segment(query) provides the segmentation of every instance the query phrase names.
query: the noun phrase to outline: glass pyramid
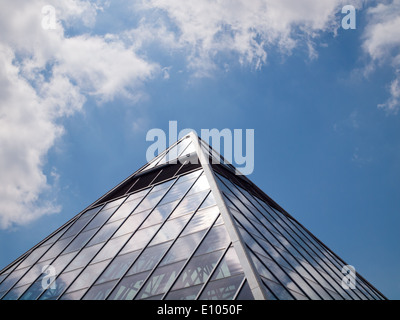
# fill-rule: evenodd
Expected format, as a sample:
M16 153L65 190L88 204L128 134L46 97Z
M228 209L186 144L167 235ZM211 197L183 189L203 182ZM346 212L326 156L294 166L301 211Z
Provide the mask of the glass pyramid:
M370 299L381 300L386 298L359 274L355 275L356 285L355 289L344 289L342 285L344 262L276 203L245 177L237 174L237 170L195 134L191 133L170 147L1 271L0 276L0 300L131 300L154 299L174 300L185 299L249 300L290 299Z

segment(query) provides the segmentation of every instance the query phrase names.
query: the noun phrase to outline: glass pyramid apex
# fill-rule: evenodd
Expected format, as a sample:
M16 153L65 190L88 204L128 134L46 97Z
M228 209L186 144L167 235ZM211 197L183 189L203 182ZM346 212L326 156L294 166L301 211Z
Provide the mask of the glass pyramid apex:
M82 300L205 299L260 299L387 299L360 275L354 272L355 288L345 288L342 283L344 262L246 177L241 175L214 150L192 132L178 141L21 256L0 272L0 300L43 300Z

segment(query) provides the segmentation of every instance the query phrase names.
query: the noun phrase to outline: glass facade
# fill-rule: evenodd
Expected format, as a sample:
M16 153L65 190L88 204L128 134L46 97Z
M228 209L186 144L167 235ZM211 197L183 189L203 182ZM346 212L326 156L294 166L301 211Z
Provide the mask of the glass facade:
M233 166L224 163L223 169L213 170L211 176L202 165L194 166L190 163L176 164L176 159L196 151L196 144L200 142L202 153L215 160L223 158L202 141L195 141L186 136L126 180L133 185L126 188L126 182L116 187L7 267L0 272L0 300L143 300L147 299L184 300L192 299L209 300L253 300L254 296L249 281L256 278L265 299L386 299L383 295L361 277L357 277L357 287L352 290L346 290L340 285L343 278L342 267L346 264L289 215L281 210L247 181L235 176ZM245 251L245 256L238 251L238 244L231 239L232 232L236 232ZM218 190L212 189L210 185L216 185ZM227 211L229 215L223 215L221 210ZM210 176L216 184L209 183ZM245 265L242 259L249 259Z

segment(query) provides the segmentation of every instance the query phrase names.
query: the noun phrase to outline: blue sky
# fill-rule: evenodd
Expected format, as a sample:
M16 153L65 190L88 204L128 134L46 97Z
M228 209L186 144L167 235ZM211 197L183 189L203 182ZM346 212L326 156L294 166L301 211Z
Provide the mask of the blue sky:
M400 214L400 37L400 1L298 1L292 0L214 1L98 1L1 1L0 20L0 166L2 184L0 191L0 268L5 266L146 163L146 151L152 142L145 141L147 132L155 127L168 131L169 121L177 121L178 129L255 129L255 167L249 178L389 298L400 299ZM341 8L348 3L356 8L356 30L343 30ZM40 11L47 4L55 9L56 29L42 27L43 18L49 17Z

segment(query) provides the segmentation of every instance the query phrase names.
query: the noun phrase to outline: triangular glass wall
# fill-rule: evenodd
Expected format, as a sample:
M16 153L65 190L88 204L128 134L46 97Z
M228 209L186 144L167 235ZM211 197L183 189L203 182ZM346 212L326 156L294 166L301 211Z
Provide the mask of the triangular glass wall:
M229 163L215 164L215 159L224 159L193 133L180 140L114 188L0 272L0 300L54 300L79 299L88 300L199 299L238 300L255 299L386 299L383 295L357 274L357 287L353 290L343 290L341 267L346 264L245 177L236 175L236 169Z

